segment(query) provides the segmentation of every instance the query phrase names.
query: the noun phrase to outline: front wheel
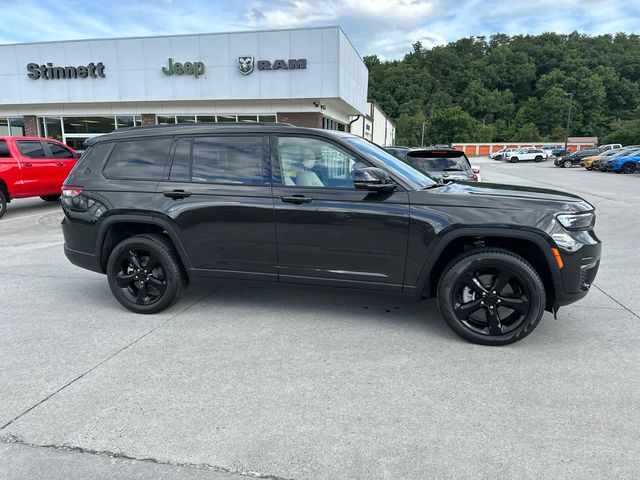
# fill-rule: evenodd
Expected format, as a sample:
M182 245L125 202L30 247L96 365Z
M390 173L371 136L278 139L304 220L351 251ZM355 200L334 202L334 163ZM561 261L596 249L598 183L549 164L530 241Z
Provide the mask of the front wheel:
M563 168L568 168L572 167L572 161L568 160L565 160L562 164Z
M40 196L41 199L45 201L52 202L60 200L61 194L55 194L53 195L48 195Z
M6 213L7 199L7 194L1 188L0 190L0 218Z
M517 158L519 157L511 157L510 160L511 163L517 163L519 159Z
M466 340L478 344L499 346L516 342L524 338L536 328L544 312L546 297L544 286L537 272L526 260L506 250L498 249L482 249L474 252L460 255L448 265L438 284L437 301L440 312L451 329Z
M635 172L636 171L636 167L635 164L631 163L627 163L623 165L622 169L623 173L627 174L631 174Z
M534 160L537 163L539 163L543 161L543 157L539 156L536 156Z
M111 253L107 265L107 275L110 288L117 300L126 308L136 313L150 314L159 312L167 308L179 298L183 290L185 281L180 262L170 242L163 236L152 234L129 237L117 245Z

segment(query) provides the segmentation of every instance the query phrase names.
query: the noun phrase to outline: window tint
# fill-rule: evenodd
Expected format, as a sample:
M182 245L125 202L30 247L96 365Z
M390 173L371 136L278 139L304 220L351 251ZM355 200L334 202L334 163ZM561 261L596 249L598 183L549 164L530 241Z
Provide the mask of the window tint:
M11 157L8 147L7 142L4 140L0 140L0 158L6 158Z
M52 154L53 158L66 159L70 159L75 158L74 154L69 150L59 144L52 142L46 142Z
M81 175L88 175L94 172L99 172L104 164L106 159L114 145L113 143L100 143L89 148L82 156L74 168L71 173Z
M179 138L177 142L173 158L170 176L171 181L183 182L187 182L191 181L191 138Z
M350 154L332 144L318 139L297 137L278 137L278 149L281 166L282 178L282 184L289 186L305 186L354 189L352 172L356 169L368 166Z
M192 152L192 170L191 177L193 182L220 183L227 183L253 185L263 184L264 139L260 136L252 137L239 137L197 137L193 139Z
M20 152L24 157L29 158L35 159L42 158L46 158L46 156L43 147L39 141L17 141L16 143Z
M467 164L463 157L443 158L421 158L407 157L407 163L426 172L451 171L466 171L469 169Z
M172 138L157 138L145 140L134 140L117 142L110 156L104 171L105 176L109 178L118 179L157 180L162 179L167 158L172 141Z

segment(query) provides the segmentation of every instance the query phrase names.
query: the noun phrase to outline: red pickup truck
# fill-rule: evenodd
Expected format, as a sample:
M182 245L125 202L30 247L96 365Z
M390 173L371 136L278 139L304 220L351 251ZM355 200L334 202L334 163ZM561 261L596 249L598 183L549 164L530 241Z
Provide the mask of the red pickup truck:
M39 196L46 201L55 201L59 199L61 192L61 186L71 170L75 165L78 155L74 150L60 142L52 139L32 137L0 137L0 218L6 211L6 206L12 199Z

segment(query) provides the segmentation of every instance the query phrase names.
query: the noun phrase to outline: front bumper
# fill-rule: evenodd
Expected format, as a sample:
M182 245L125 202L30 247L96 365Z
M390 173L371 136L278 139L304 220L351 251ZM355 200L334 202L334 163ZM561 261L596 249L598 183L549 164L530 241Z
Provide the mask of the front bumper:
M556 284L554 306L557 307L571 304L585 297L593 284L595 278L599 268L601 256L601 243L597 238L593 232L581 232L588 237L588 241L583 243L578 249L572 252L560 250L561 257L564 264L562 269L560 269L561 285Z

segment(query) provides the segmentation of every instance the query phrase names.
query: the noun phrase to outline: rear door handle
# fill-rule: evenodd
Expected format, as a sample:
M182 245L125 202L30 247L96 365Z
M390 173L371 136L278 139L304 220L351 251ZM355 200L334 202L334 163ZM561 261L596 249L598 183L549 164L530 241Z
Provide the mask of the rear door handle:
M313 200L311 197L307 197L303 195L293 195L291 196L281 196L280 198L282 202L296 204L300 204L309 203Z
M57 161L56 166L64 166L64 163L60 162L58 162Z
M182 190L174 190L172 191L167 191L162 194L166 197L171 198L176 200L186 198L192 195L190 194L192 193Z

